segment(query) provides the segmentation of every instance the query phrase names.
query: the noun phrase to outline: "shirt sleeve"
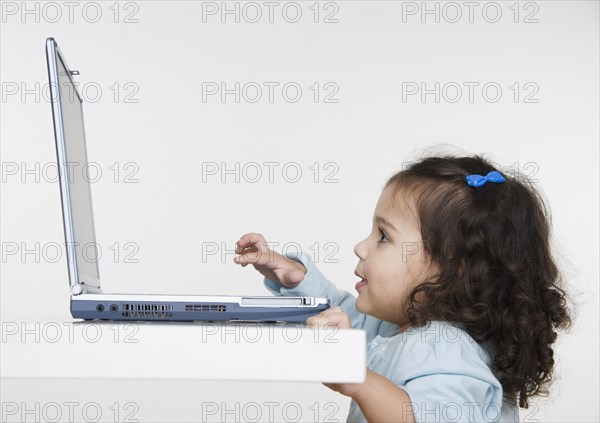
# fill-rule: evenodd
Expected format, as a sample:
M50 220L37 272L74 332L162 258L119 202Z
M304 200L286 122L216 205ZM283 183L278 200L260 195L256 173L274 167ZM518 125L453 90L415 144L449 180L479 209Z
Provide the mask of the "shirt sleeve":
M494 422L503 419L503 391L501 385L486 363L489 359L483 349L465 332L452 327L448 332L448 326L439 326L432 330L435 325L429 325L429 336L433 330L447 331L434 340L424 340L422 331L419 335L420 339L407 339L399 349L406 351L400 360L399 355L390 361L398 363L394 376L399 386L404 389L410 398L415 422ZM411 350L409 355L407 347Z
M353 328L365 329L366 315L358 312L355 306L355 297L348 292L339 289L322 274L316 266L308 253L299 251L294 251L284 254L289 259L301 262L307 270L304 279L295 287L291 289L285 288L280 284L265 277L264 282L265 287L273 294L279 296L303 296L329 298L331 307L339 306L349 315L351 322Z
M480 379L476 376L465 373L458 374L439 373L441 374L421 375L410 381L407 385L403 386L410 398L413 414L417 423L426 422L495 422L501 417L502 411L501 389L488 381Z

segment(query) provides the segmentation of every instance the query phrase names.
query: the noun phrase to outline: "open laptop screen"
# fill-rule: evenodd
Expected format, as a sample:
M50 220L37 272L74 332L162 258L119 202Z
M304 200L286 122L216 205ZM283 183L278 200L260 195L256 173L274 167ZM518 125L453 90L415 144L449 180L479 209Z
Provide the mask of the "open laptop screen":
M70 213L72 221L72 234L74 241L78 282L93 286L99 286L98 257L98 250L95 238L90 188L90 176L96 177L92 172L96 168L90 168L87 159L81 97L76 89L60 54L56 54L56 59L59 90L55 91L59 98L61 113L62 128L64 144L65 163L58 163L63 171L62 176L67 176L70 205ZM63 192L63 209L69 208L68 204L64 204L65 197ZM67 258L72 261L72 256ZM68 252L72 251L67 247Z

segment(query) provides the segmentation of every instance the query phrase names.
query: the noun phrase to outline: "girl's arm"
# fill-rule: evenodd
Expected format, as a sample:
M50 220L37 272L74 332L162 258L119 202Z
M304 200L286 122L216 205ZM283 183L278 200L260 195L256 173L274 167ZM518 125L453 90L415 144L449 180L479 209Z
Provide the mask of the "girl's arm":
M329 299L331 307L339 306L351 317L352 327L365 330L368 342L377 335L388 336L399 331L397 326L366 315L358 311L355 306L355 297L346 291L338 290L336 286L325 278L314 264L309 254L302 252L289 252L284 255L274 254L269 249L266 241L261 234L249 233L242 236L236 243L235 253L241 255L234 258L234 262L243 266L251 264L264 276L264 286L273 294L279 296L297 296L320 297ZM288 263L283 262L288 259Z
M383 376L371 371L367 368L367 375L364 384L359 384L358 388L352 397L360 408L367 421L372 422L401 422L414 423L415 421L409 396L405 391Z
M385 365L376 370L381 374L367 369L365 383L324 384L329 388L353 398L366 420L374 422L385 421L403 422L432 421L519 421L517 407L504 403L502 386L489 367L490 358L487 352L462 329L444 322L431 322L427 325L406 331L403 335L388 338L385 357ZM324 326L332 323L342 329L349 327L349 319L340 308L336 307L309 319L311 325Z
M350 397L356 402L367 421L372 422L407 422L414 423L415 419L410 398L406 391L384 376L372 371L367 367L365 381L361 383L324 383L328 388ZM307 320L308 324L316 326L324 326L331 324L345 330L350 327L349 316L339 307L333 307Z

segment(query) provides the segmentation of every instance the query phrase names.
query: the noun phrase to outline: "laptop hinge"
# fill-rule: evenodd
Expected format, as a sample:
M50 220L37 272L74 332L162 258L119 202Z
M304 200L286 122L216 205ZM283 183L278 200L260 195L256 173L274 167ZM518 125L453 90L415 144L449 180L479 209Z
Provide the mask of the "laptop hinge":
M72 295L91 294L101 294L103 293L101 289L101 288L86 285L83 283L79 284L76 284L71 287L71 291Z

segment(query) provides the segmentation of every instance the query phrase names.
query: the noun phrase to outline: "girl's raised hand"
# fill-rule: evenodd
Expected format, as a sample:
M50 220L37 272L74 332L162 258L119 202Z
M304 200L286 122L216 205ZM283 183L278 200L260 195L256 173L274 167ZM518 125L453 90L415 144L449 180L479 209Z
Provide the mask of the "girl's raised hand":
M303 279L306 272L305 268L301 263L287 258L269 249L265 239L260 233L247 233L240 238L236 243L235 253L240 255L234 258L234 262L244 267L250 264L265 277L279 283L286 288L291 289L298 285Z

